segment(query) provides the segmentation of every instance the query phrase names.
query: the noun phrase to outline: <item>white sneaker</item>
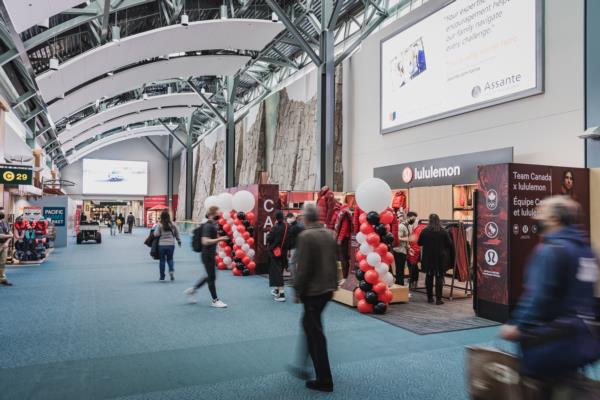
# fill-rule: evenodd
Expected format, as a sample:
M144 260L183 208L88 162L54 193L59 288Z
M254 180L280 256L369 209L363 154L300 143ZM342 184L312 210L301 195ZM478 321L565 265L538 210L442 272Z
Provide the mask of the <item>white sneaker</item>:
M276 296L274 297L274 301L281 302L285 302L286 300L285 294L283 291Z
M213 300L211 304L211 307L220 308L226 308L228 307L227 304L226 304L220 300Z
M189 288L184 291L184 294L188 295L188 302L191 304L195 304L197 303L197 299L195 298L195 294L196 290L192 287L193 288Z
M278 289L274 288L276 289L272 289L271 292L272 296L278 296L279 292Z

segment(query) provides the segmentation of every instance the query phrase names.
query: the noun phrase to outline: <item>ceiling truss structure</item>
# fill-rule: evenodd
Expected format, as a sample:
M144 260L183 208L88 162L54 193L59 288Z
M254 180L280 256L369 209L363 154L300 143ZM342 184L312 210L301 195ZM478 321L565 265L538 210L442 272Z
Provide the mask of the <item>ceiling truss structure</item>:
M328 28L334 32L336 55L336 65L353 53L364 39L371 33L390 15L411 6L412 0L301 0L297 1L249 0L100 0L90 1L51 17L48 29L36 25L18 35L12 28L4 2L0 0L0 68L0 94L10 101L16 113L27 126L29 138L37 140L59 167L66 165L68 156L94 142L119 131L110 131L79 145L67 154L63 152L59 136L70 124L120 104L148 96L174 93L195 92L202 101L188 122L173 118L173 123L188 126L194 147L218 127L226 124L228 105L232 104L237 120L242 119L249 109L312 65L320 66L319 47L321 31L321 1L333 1L334 9ZM149 82L141 87L107 99L100 99L72 115L54 123L36 84L35 77L48 70L51 57L63 62L115 39L178 23L185 12L190 22L222 18L241 18L272 19L274 14L287 28L261 51L245 51L244 55L252 58L234 77L237 83L233 93L227 94L227 77L201 76L179 77L159 82ZM232 50L222 49L210 53L230 54ZM149 121L144 124L155 125L165 121ZM207 52L197 52L192 55L202 55Z

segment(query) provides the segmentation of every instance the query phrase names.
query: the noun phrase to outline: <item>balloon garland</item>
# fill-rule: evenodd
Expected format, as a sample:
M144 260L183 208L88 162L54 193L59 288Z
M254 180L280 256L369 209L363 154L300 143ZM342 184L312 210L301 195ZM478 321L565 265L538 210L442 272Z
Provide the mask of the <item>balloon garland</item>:
M254 207L255 201L254 196L250 193L246 191L241 191L232 196L228 194L222 197L222 194L218 196L219 200L218 205L223 211L220 215L218 222L221 232L220 234L229 236L229 240L219 243L219 249L216 257L217 267L222 270L227 269L231 269L234 276L247 276L254 273L257 264L254 261L255 253L254 246L255 242L253 225L255 216L251 211Z
M356 272L356 277L359 282L358 286L354 291L354 296L358 301L357 307L360 313L371 313L382 314L386 312L389 304L393 298L393 294L390 288L394 283L394 279L389 267L394 260L390 248L394 241L393 235L389 230L389 226L394 220L393 214L387 208L391 200L391 190L385 182L376 178L372 178L359 185L356 194L357 204L363 210L370 210L359 215L360 229L355 238L360 245L359 249L356 254L356 259L359 267Z

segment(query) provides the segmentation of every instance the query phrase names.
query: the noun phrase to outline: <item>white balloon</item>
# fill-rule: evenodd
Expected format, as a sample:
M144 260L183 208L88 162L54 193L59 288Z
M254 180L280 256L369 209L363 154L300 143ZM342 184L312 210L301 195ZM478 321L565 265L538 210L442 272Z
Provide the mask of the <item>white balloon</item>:
M373 251L367 255L367 260L368 264L375 268L377 268L381 263L381 256L377 253Z
M243 246L244 242L245 244L245 239L244 241L243 237L239 237L235 239L235 243L239 246Z
M226 265L230 265L232 262L232 261L231 257L225 257L224 256L223 261Z
M358 232L356 235L356 239L359 244L362 244L366 242L366 234L365 236L362 232Z
M205 199L204 204L205 208L207 209L213 206L218 206L218 201L217 196L210 196Z
M360 245L360 252L365 255L367 255L373 251L373 247L368 244L368 243L365 242Z
M241 190L243 191L239 191L233 195L232 205L234 210L244 212L249 212L253 210L255 205L255 199L253 194L245 190Z
M255 250L251 248L246 252L249 257L252 258L255 256Z
M389 272L384 275L382 280L390 287L393 286L394 282L394 278L392 274ZM381 277L380 278L381 280Z
M233 195L229 193L225 192L218 195L218 205L221 211L225 213L229 213L232 209L232 203Z
M242 245L242 250L246 253L248 253L249 249L250 251L250 246L246 243Z
M369 178L358 186L356 193L356 201L361 210L365 212L375 211L379 213L387 209L391 203L392 193L388 184L384 181L378 178Z
M389 272L389 266L386 264L382 262L375 268L378 273L380 277L385 275L385 274Z

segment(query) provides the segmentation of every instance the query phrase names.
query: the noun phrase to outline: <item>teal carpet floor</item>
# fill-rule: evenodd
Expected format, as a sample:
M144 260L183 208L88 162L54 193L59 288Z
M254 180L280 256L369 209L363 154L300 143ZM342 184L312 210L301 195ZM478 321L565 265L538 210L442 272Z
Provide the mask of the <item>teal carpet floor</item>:
M497 345L497 327L421 336L358 313L354 310L332 302L324 314L336 391L331 394L313 393L304 388L304 383L287 374L283 368L294 356L299 330L300 304L272 302L266 279L259 277L233 277L230 272L218 272L217 285L220 298L229 304L229 309L210 308L207 288L199 293L199 304L187 304L182 290L192 285L203 272L198 255L192 252L187 237L175 255L176 282L158 282L158 265L148 255L148 249L142 244L146 230L137 230L134 234L111 237L105 231L103 244L70 245L53 253L50 260L40 266L9 267L8 274L15 287L0 289L0 399L53 399L256 399L465 399L464 346L475 344Z

